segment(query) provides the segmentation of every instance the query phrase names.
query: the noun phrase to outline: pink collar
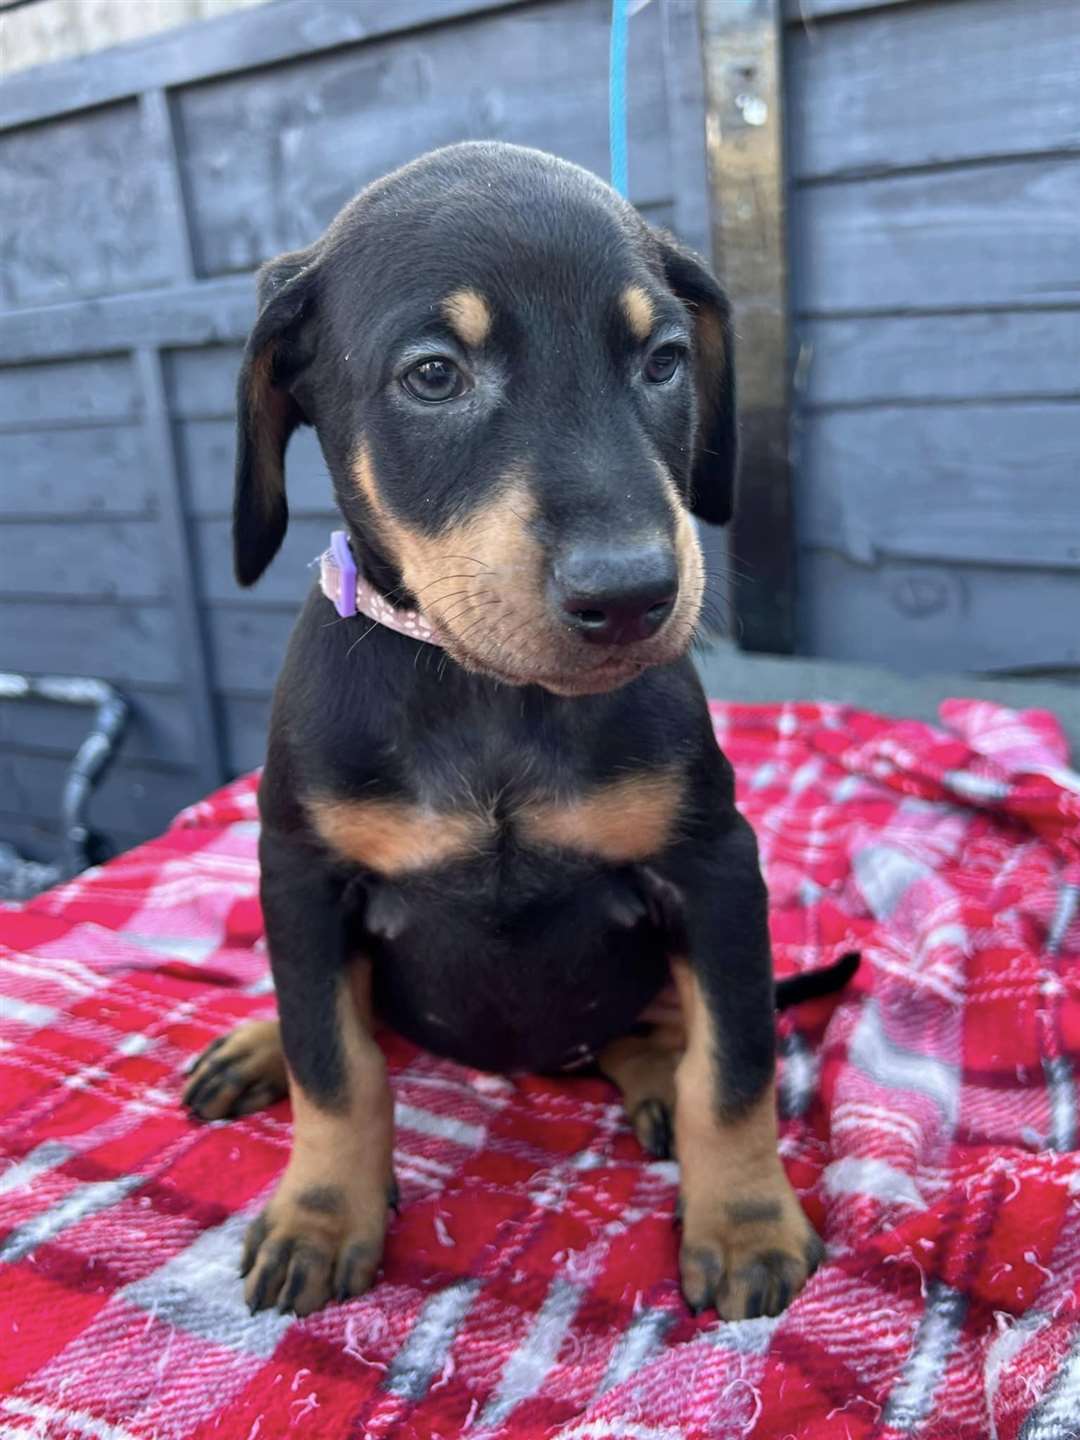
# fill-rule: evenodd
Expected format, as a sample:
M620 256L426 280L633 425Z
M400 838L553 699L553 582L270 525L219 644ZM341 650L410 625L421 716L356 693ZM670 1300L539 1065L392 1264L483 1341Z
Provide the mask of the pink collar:
M361 614L378 624L414 639L436 646L442 645L437 630L419 609L401 609L392 605L359 571L345 531L336 531L331 534L330 548L319 557L321 590L334 606L339 616L346 618Z

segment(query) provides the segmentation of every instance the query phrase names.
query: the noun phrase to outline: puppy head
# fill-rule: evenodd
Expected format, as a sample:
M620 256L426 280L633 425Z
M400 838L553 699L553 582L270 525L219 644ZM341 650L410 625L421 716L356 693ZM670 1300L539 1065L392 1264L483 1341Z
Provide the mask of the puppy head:
M287 525L283 451L298 423L315 425L355 550L368 576L397 603L423 608L459 664L515 684L537 683L560 695L605 691L684 652L696 627L703 590L702 560L690 514L724 524L732 512L736 455L731 335L727 302L699 259L650 227L607 186L584 170L540 153L495 143L469 143L433 153L365 189L309 250L282 256L260 272L258 317L241 371L234 536L236 571L241 584L254 584L279 547Z

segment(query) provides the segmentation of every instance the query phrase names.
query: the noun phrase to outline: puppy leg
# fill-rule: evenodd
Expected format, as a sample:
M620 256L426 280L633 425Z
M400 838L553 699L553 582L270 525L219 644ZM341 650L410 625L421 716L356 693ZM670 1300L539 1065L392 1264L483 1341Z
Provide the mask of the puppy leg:
M670 1159L674 1153L675 1070L685 1043L683 1030L677 1014L674 1023L651 1024L643 1034L622 1037L606 1046L597 1057L598 1068L620 1089L628 1119L643 1149L656 1159Z
M780 1313L799 1290L822 1256L822 1248L789 1183L779 1157L774 1083L775 1040L766 897L752 831L738 816L712 858L711 877L701 876L687 892L689 958L673 965L686 1025L687 1046L676 1072L675 1134L681 1170L683 1226L680 1265L684 1295L695 1312L713 1305L725 1320Z
M392 1185L392 1101L384 1059L372 1036L369 962L345 963L345 926L339 883L309 855L295 855L282 842L267 838L261 846L264 912L278 999L294 1126L293 1147L286 1169L271 1202L247 1232L242 1268L249 1305L255 1311L273 1306L305 1316L332 1299L361 1294L372 1285L381 1257Z
M273 1105L286 1094L287 1076L279 1023L275 1021L255 1021L242 1024L227 1034L219 1037L208 1046L191 1068L181 1102L203 1121L239 1117Z

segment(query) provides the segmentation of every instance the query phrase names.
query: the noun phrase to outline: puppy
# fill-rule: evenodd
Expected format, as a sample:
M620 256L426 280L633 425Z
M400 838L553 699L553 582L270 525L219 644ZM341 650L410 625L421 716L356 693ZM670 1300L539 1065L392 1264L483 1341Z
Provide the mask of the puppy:
M295 626L276 693L260 799L261 895L280 1018L217 1040L192 1073L185 1100L206 1119L246 1113L290 1093L294 1148L275 1195L248 1232L243 1263L250 1306L307 1312L370 1287L380 1261L392 1187L392 1100L374 1016L436 1053L483 1069L557 1071L591 1059L620 1086L639 1137L657 1154L675 1144L681 1167L681 1284L689 1305L732 1319L779 1312L800 1288L822 1253L777 1157L773 993L766 899L753 832L735 807L732 769L716 744L701 687L687 654L702 607L704 570L692 516L720 525L731 517L737 456L730 308L700 259L657 231L596 177L539 151L475 142L432 153L366 188L311 247L268 263L258 277L258 314L240 374L234 536L238 582L256 583L286 534L285 446L298 424L315 427L345 525ZM672 980L678 1006L647 1013Z

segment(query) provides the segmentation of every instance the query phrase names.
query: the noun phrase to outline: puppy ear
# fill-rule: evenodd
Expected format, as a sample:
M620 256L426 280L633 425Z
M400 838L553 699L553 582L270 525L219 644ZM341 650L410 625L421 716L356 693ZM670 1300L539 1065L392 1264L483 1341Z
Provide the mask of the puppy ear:
M247 343L238 380L237 403L237 444L233 520L234 571L240 585L249 586L258 580L278 550L286 532L288 516L284 475L284 454L290 434L306 419L290 388L311 357L311 346L304 346L304 327L314 308L315 268L313 251L298 251L269 262L260 270L257 281L258 317Z
M666 233L654 232L668 285L689 310L694 324L694 357L698 419L691 482L690 506L694 514L708 523L723 525L731 520L734 508L738 454L732 324L728 299L700 257Z

